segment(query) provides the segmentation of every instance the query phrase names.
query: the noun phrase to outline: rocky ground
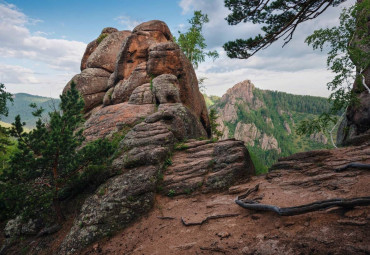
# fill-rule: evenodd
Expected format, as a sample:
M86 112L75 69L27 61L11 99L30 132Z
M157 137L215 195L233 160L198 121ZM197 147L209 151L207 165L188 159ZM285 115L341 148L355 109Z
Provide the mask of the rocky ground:
M295 216L280 216L272 212L260 212L243 209L234 203L236 197L258 187L256 191L252 192L248 197L261 203L287 207L296 206L326 199L364 197L369 196L370 170L349 168L340 173L334 170L353 162L370 164L370 143L364 145L330 150L322 150L296 154L281 160L273 166L272 171L265 175L239 179L236 184L223 189L208 191L205 184L194 190L190 190L180 195L169 193L169 189L155 192L152 209L129 224L123 230L111 233L76 254L245 254L370 254L370 208L366 206L347 209L337 207ZM194 159L194 168L204 173L200 177L206 179L208 175L212 174L212 170L202 171L216 147L239 142L231 140L208 144L203 141L191 141L182 145L182 150L174 152L172 165L164 172L163 183L176 187L184 187L193 179L198 177L192 173L188 183L181 178L174 182L175 173L181 175L184 171L180 164L185 160ZM8 250L7 254L20 254L20 247L27 247L27 254L55 254L73 225L73 219L78 215L72 215L60 231L52 235L23 239L20 244Z
M370 163L370 145L326 151L320 151L297 154L282 160L274 166L275 170L266 175L258 176L231 187L226 192L206 194L195 193L172 197L156 195L154 209L135 223L111 238L94 244L80 254L370 254L370 207L357 207L353 209L334 208L295 216L279 216L272 212L259 212L243 209L234 203L235 197L259 185L258 191L251 194L249 198L258 200L262 203L288 207L333 198L348 198L369 196L370 171L350 168L337 174L334 170L350 162ZM194 225L185 226L183 222Z

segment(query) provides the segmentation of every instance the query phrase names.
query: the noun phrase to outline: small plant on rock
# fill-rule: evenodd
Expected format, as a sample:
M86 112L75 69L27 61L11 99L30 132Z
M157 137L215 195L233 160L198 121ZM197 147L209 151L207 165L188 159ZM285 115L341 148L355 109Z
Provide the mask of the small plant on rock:
M170 189L167 195L170 197L174 197L176 194L175 190L171 189Z

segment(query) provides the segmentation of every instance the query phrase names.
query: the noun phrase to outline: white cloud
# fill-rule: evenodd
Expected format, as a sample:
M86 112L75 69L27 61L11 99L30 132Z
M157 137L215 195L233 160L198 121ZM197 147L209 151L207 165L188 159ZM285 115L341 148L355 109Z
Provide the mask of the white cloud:
M215 95L222 96L227 90L229 88L241 81L249 79L254 83L257 88L269 90L276 90L294 94L305 95L309 95L327 97L330 93L326 88L325 84L333 77L324 70L322 69L311 69L301 70L294 72L281 71L263 70L248 68L241 68L222 72L209 72L197 71L197 77L207 77L204 83L206 89L206 93L210 95Z
M200 76L208 77L204 84L208 87L207 93L221 95L229 88L238 82L247 79L251 79L257 87L284 91L299 94L306 94L326 96L330 94L326 89L326 84L332 76L330 72L326 70L326 52L313 51L312 48L304 43L305 38L309 35L316 29L323 27L330 27L338 24L340 8L329 8L324 14L313 20L301 24L295 33L291 42L282 49L283 41L277 41L268 48L259 52L248 60L229 59L221 47L225 42L239 38L247 38L255 35L260 32L259 25L248 23L241 23L235 26L228 25L225 19L230 12L224 5L224 0L181 0L179 4L183 11L183 14L188 14L196 10L200 10L208 15L210 22L204 25L204 35L209 48L218 50L221 57L214 62L210 61L201 64L196 72ZM350 0L345 3L346 7L352 5L355 0Z
M8 92L15 93L24 92L26 93L35 94L48 97L53 97L55 98L59 96L67 82L70 80L74 73L66 72L57 72L50 70L44 73L37 72L29 68L17 65L0 64L0 83L4 83ZM31 66L36 67L32 63Z
M123 29L132 30L138 25L141 23L140 21L132 19L131 17L122 15L124 16L120 16L114 19L117 20L120 25L123 25Z
M49 39L41 35L43 33L39 31L34 35L31 34L27 26L39 21L27 17L24 13L20 12L13 4L4 4L0 4L0 55L4 58L10 58L29 59L45 63L50 67L56 69L74 71L78 72L81 58L86 47L86 43L75 41L71 41L60 39Z
M31 69L25 68L21 66L8 65L0 64L0 82L6 84L14 83L33 84L38 83L39 81L35 76L33 71Z

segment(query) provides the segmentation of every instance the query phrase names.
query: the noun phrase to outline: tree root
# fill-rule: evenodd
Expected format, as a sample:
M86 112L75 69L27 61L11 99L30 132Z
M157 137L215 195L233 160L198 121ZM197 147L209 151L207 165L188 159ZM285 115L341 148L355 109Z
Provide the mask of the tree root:
M186 223L182 216L181 219L182 223L184 226L188 226L201 225L207 222L211 219L217 219L221 218L234 217L239 216L239 214L224 214L222 215L215 215L209 216L200 222L194 222Z
M349 168L365 169L369 169L370 171L370 164L366 164L354 162L355 163L350 163L342 167L335 169L335 172L341 172L347 170Z
M156 218L163 220L171 220L176 219L174 217L164 216L159 216Z
M295 207L291 207L281 208L277 206L264 204L260 204L259 202L252 200L244 200L244 201L237 199L235 201L238 205L246 209L254 210L259 211L271 211L276 213L281 216L288 216L297 215L329 208L339 206L339 207L352 208L356 206L366 206L370 205L370 197L357 197L359 198L345 199L333 199L317 201L313 203L303 205Z
M198 247L202 250L210 251L212 252L216 252L223 253L223 254L227 253L227 251L221 248L217 247L206 247L200 246L202 247Z

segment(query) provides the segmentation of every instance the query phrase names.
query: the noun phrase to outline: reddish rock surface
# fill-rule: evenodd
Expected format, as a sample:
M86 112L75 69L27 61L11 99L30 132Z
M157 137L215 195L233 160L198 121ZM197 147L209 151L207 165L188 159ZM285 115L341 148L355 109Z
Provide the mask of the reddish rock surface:
M130 104L126 103L111 105L100 109L95 113L93 113L85 124L84 136L86 137L86 140L93 140L97 138L103 138L114 132L118 131L125 125L132 126L141 120L155 111L155 105L151 104L139 105Z
M263 203L287 207L300 205L324 199L369 196L370 171L366 170L351 169L337 174L334 169L354 161L370 164L370 144L358 147L352 147L326 151L319 151L296 154L288 158L283 159L273 168L277 169L268 174L256 177L251 180L229 188L227 192L212 194L193 193L172 198L160 195L156 196L154 209L146 216L110 239L96 243L80 254L272 254L370 254L370 207L356 207L352 209L335 208L294 216L279 216L272 212L259 212L243 209L234 203L235 197L259 185L258 191L251 194L248 198L257 200ZM186 223L199 223L208 218L202 225L184 226L181 221L182 217Z
M115 67L116 58L118 54L121 47L122 43L127 37L131 35L131 31L118 31L110 34L106 36L88 58L86 64L87 68L101 68L108 71L112 73L114 71Z
M82 73L72 78L77 84L77 88L85 99L85 112L87 117L100 110L102 105L105 106L119 104L129 101L131 96L135 89L143 85L156 81L158 76L165 75L173 75L174 78L169 81L162 80L154 82L157 93L152 92L154 100L150 100L150 92L146 90L145 99L135 98L144 91L136 91L130 103L139 104L147 104L181 103L188 107L201 123L210 136L210 124L204 99L199 90L197 78L190 62L174 42L170 30L163 21L153 20L139 25L132 31L119 31L113 28L104 28L99 38L89 44L82 59L81 66ZM170 91L171 84L176 86L175 90ZM165 93L169 100L162 98ZM94 140L99 137L89 137ZM70 88L68 83L65 90Z
M95 50L98 46L99 44L97 39L88 44L81 61L81 65L80 67L81 71L82 71L87 68L87 61L90 56ZM101 35L108 35L115 32L118 32L118 30L114 28L110 27L109 27L102 29Z
M247 150L243 142L232 139L213 143L207 140L203 141L191 141L179 145L179 149L184 151L177 152L172 158L172 164L167 168L163 182L163 187L166 194L171 191L174 194L179 194L190 193L197 190L201 190L202 192L219 191L228 187L232 184L244 179L248 176L255 175L255 170Z

